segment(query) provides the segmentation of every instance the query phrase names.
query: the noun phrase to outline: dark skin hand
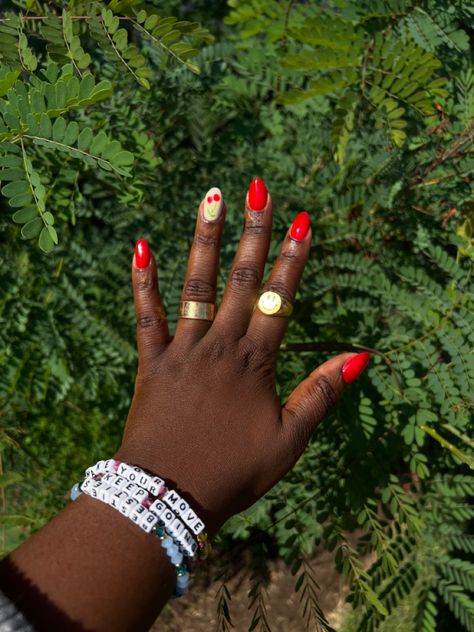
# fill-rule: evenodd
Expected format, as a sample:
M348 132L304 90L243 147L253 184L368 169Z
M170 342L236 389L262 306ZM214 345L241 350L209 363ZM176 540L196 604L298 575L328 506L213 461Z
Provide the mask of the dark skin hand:
M340 354L321 365L295 389L282 407L275 390L275 372L278 350L287 326L287 317L269 316L253 309L259 295L271 235L272 203L263 184L258 182L261 211L250 208L255 196L246 196L245 227L215 321L179 319L174 339L170 337L159 293L155 260L142 241L131 266L137 322L139 362L133 398L122 442L114 458L139 466L163 478L187 500L205 522L207 531L212 537L229 517L253 504L289 471L303 452L313 432L342 393L348 380L345 370L355 353ZM83 495L8 557L0 573L0 587L31 616L32 593L39 590L45 600L43 629L48 629L47 617L63 616L60 629L147 631L174 588L175 574L157 538L146 534L112 508ZM197 225L181 299L214 304L220 245L226 209L208 211L205 197L199 208ZM292 303L310 251L311 228L296 231L294 223L284 240L277 260L263 290L273 290ZM13 573L19 580L6 586Z

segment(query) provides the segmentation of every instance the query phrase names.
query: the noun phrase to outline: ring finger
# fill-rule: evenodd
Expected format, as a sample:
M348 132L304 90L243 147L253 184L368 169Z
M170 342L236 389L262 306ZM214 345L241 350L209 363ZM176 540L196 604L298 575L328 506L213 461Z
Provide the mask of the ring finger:
M199 207L194 238L188 261L188 265L181 299L182 303L186 301L197 302L204 305L190 305L191 313L186 317L180 316L176 327L175 342L179 344L190 345L198 341L207 331L211 325L212 319L212 312L216 298L216 282L219 259L220 246L225 214L225 206L220 188L213 187L206 194ZM200 318L190 318L196 307L201 313L194 313Z
M269 295L270 302L274 299L279 300L277 296L291 304L294 300L300 279L309 256L311 240L310 215L303 210L295 219L286 236L276 262L262 292L272 292L279 296ZM278 350L288 324L288 316L269 315L265 314L257 307L254 312L247 331L247 337L265 346L270 352Z

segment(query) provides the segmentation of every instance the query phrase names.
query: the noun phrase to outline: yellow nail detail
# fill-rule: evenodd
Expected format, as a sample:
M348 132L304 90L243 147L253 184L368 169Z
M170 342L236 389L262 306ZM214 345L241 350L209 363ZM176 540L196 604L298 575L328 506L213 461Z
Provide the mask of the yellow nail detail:
M219 188L213 186L207 193L204 199L203 212L203 217L204 221L209 222L213 222L217 221L221 213L223 206L223 201L222 194Z

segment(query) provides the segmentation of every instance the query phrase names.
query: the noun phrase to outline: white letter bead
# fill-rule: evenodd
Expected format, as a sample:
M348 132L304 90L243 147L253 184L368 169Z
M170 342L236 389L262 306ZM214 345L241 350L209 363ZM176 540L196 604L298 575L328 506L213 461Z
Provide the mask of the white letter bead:
M160 516L160 520L164 522L165 526L169 526L174 519L175 519L175 515L174 514L170 509L166 509Z
M154 496L158 496L159 492L161 488L164 484L164 480L158 477L152 477L149 483L148 488L149 493L153 495Z
M110 498L112 494L115 490L110 486L103 483L99 491L98 498L104 502L108 504L109 504Z
M129 483L129 481L125 478L120 476L116 476L114 482L114 486L120 491L122 491Z
M138 506L131 512L130 517L130 518L133 522L138 523L142 515L146 510L142 505L138 504Z
M125 497L125 494L122 492L115 492L111 497L110 505L118 509L120 504Z
M167 508L165 504L160 500L157 500L153 502L149 508L149 510L159 517Z
M189 526L198 519L197 515L194 512L190 507L182 517L185 523Z
M182 516L184 516L189 509L190 508L188 503L182 499L178 502L178 503L175 508L180 514Z
M197 521L190 525L189 525L192 532L196 535L197 535L203 531L204 529L204 524L198 519Z
M113 471L113 467L114 461L113 459L108 459L104 461L104 472L105 472L109 473Z
M82 483L81 484L81 491L88 494L91 488L94 484L94 481L90 478L86 478L84 482Z
M102 482L98 481L94 483L93 484L90 490L90 495L95 498L99 497L98 496L100 486L101 488L101 483Z
M142 488L137 486L137 489L134 494L134 498L141 501L148 496L148 492Z
M116 475L110 472L109 472L103 476L101 480L102 482L106 482L113 485Z
M135 508L138 504L133 498L129 497L122 501L119 507L119 510L124 516L129 517L131 513Z
M158 522L158 518L148 511L140 518L138 523L141 528L149 534Z
M175 519L169 526L169 528L173 536L177 537L182 533L185 528L184 525L179 518L175 518Z
M190 546L190 550L193 557L197 552L198 548L198 547L197 543L193 540Z
M122 492L123 491L134 498L136 491L140 488L135 483L127 482L127 485L122 488Z
M194 542L194 541L191 535L188 530L184 530L182 534L182 538L181 538L186 547L190 547L191 543Z
M164 496L163 495L163 500L170 506L174 508L177 503L181 500L181 498L176 492L172 490L168 490Z
M145 473L143 471L142 473L138 475L138 480L136 481L139 486L145 489L148 489L149 484L151 481L151 477Z

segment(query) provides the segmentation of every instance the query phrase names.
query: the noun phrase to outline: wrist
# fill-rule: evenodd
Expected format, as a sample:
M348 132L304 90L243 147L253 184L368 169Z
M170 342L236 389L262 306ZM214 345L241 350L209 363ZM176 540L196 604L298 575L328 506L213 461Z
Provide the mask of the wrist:
M159 467L155 456L150 458L147 450L141 450L122 444L112 458L130 465L135 465L141 468L150 474L162 478L165 482L166 487L176 492L189 504L191 508L199 517L205 525L204 529L210 538L216 535L227 519L220 512L216 512L209 509L206 502L201 498L199 493L195 490L189 489L183 485L180 481L168 476L166 471Z

